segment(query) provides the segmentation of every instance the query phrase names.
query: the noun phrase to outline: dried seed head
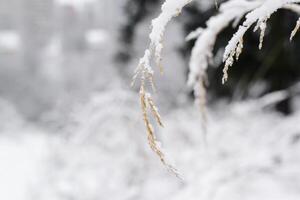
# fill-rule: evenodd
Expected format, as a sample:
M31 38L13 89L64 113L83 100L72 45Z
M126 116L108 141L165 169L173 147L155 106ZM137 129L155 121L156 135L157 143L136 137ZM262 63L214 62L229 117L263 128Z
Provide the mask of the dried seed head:
M237 46L236 51L236 60L238 60L240 55L241 55L241 54L243 50L243 38L241 39L240 40Z
M149 104L151 111L157 122L162 128L163 126L163 125L160 114L159 115L158 109L155 104L150 94L148 92L146 95L147 101Z
M234 58L233 58L235 54L235 51L232 51L230 55L225 62L225 67L224 65L223 73L222 84L226 84L225 83L228 79L228 73L229 67L231 67L232 66L234 62Z
M158 124L163 127L163 124L160 115L156 106L150 94L146 92L145 87L145 83L146 82L142 81L140 89L140 100L142 111L144 124L145 124L147 132L147 136L148 142L150 147L160 159L164 166L166 166L167 170L172 173L177 177L180 178L180 176L177 169L175 168L167 162L164 154L160 147L155 135L153 125L151 124L149 118L148 109L149 107L151 111Z

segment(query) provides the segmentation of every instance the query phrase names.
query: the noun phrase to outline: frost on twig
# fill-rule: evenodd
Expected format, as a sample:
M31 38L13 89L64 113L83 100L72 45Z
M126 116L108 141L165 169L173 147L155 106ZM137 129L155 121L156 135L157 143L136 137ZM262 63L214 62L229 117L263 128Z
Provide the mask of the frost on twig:
M150 47L153 51L156 64L160 67L161 73L163 72L163 68L161 66L161 57L163 46L162 42L165 30L166 27L168 23L172 18L177 16L180 14L183 7L192 1L193 0L166 0L164 4L162 6L162 11L161 13L156 19L152 20L152 30L149 36L150 38L151 44L150 42Z
M291 34L290 38L291 42L298 31L300 27L300 17L297 21L296 25Z
M246 15L245 20L238 28L236 32L230 40L225 48L223 59L224 64L222 83L224 84L228 79L228 70L239 58L243 50L244 44L243 38L246 32L255 24L255 30L260 29L259 45L259 49L262 48L267 26L267 21L279 8L287 9L300 14L300 0L230 0L220 5L219 13L208 20L206 24L207 28L199 28L187 36L186 40L197 39L191 53L191 58L189 64L190 73L188 79L188 85L193 88L196 99L195 102L199 106L202 116L204 130L206 125L206 94L207 76L206 72L209 64L213 56L213 50L218 34L225 28L231 24L235 27L239 24L241 19ZM162 11L160 15L152 21L152 30L149 36L150 40L149 48L145 50L144 56L140 59L139 64L135 72L133 79L133 85L138 76L141 80L140 91L140 97L144 122L147 129L148 139L150 147L159 157L162 163L172 172L178 176L177 170L168 163L163 152L160 147L159 143L156 139L153 126L150 121L150 117L154 118L159 126L164 127L157 108L152 98L150 90L155 91L154 76L154 71L151 66L152 59L160 69L160 73L164 72L161 66L162 52L163 46L162 42L166 26L171 19L179 14L184 6L193 0L166 0L162 7ZM290 39L292 40L300 27L300 17L295 28L292 32Z
M150 122L148 111L149 107L158 124L162 127L163 127L162 121L157 109L150 94L145 92L145 87L143 82L140 89L140 101L143 115L143 119L147 130L147 137L150 148L155 152L160 159L163 164L167 167L168 171L169 171L174 174L179 178L180 178L180 176L176 168L169 164L166 160L165 154L162 151L158 141L157 141L152 124Z
M260 29L259 46L260 50L262 47L268 20L272 14L280 8L288 9L300 14L300 6L296 3L300 0L258 0L254 1L242 0L231 0L221 5L218 15L210 18L207 22L207 28L199 28L188 35L186 39L193 39L197 37L196 43L193 47L189 66L190 70L188 84L194 88L195 94L199 88L199 85L204 83L203 79L206 77L206 71L209 64L209 60L211 59L214 45L217 37L219 33L233 21L233 26L235 27L246 13L246 19L244 23L240 25L237 31L229 42L225 49L223 61L225 62L222 81L223 85L228 79L228 70L233 65L235 60L238 60L244 47L243 40L244 35L249 28L257 21L257 24L254 30ZM295 35L300 26L300 17L292 34L291 39ZM202 100L195 100L199 102L205 102ZM206 98L205 96L201 95L201 98ZM202 92L200 93L204 94L206 93Z
M266 22L274 12L281 8L286 8L290 9L291 5L293 5L293 3L299 3L300 1L300 0L267 0L263 1L258 1L256 2L261 2L261 5L257 8L253 9L251 12L246 15L246 19L231 39L225 49L223 60L225 62L225 66L223 71L224 73L223 78L223 82L227 82L226 81L228 77L228 72L227 74L228 68L232 65L234 61L233 57L237 54L236 50L238 45L246 32L254 23L257 23L255 30L259 28L261 29L259 48L260 49L262 48L262 44L265 33L266 26ZM298 31L297 30L297 25L296 28L294 32Z
M201 27L200 27L195 30L191 32L187 35L185 39L186 41L190 41L194 39L196 39L202 34L204 29Z
M202 116L203 126L206 127L206 116L205 112L206 96L206 90L205 86L207 82L206 79L207 76L206 71L209 65L209 61L212 57L213 48L217 38L218 34L225 28L233 21L237 21L246 13L259 5L257 2L249 2L245 0L235 0L227 2L221 5L219 14L209 19L206 24L208 26L205 28L199 28L188 35L188 39L198 35L197 39L193 48L190 61L189 66L190 71L188 81L188 85L194 89L196 100L196 104L199 105ZM236 50L237 51L236 58L237 60L243 49L243 41L241 40ZM226 74L229 66L233 64L229 58L226 65ZM202 34L197 34L200 32Z
M260 30L261 30L260 34L259 45L259 49L262 49L263 42L264 38L267 25L266 26L266 21L262 21L259 26Z
M153 78L154 71L151 66L151 61L154 60L156 65L159 66L160 72L163 73L163 69L161 65L161 57L163 46L162 42L166 26L171 19L176 16L179 15L183 7L193 0L166 0L162 7L162 12L156 19L152 20L152 30L149 36L150 38L150 43L149 48L145 50L144 56L140 60L138 66L135 71L132 84L133 85L139 76L141 80L140 91L140 98L143 115L143 119L147 130L148 140L150 146L153 151L157 154L161 161L167 168L170 172L174 173L178 178L179 176L177 170L171 165L167 162L164 154L160 147L159 143L156 139L153 126L150 121L150 117L154 118L159 126L164 127L157 107L152 98L151 93L148 88L146 83L149 83L151 85L152 91L155 91L155 86Z

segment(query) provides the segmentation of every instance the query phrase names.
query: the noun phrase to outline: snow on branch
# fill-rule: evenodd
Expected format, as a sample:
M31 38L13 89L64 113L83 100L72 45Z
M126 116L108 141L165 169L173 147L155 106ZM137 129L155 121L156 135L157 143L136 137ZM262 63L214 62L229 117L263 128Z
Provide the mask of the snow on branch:
M205 111L206 93L205 89L206 79L206 71L209 64L209 60L213 57L212 53L215 42L219 33L225 28L233 21L238 20L246 13L259 5L257 2L251 2L244 0L234 0L228 2L221 5L219 14L215 16L210 18L207 22L207 26L205 29L201 29L200 28L201 32L198 37L192 50L189 66L190 71L188 81L188 85L194 89L194 93L196 98L196 104L200 107L202 115L203 121L205 124ZM241 45L239 49L243 48ZM238 58L239 53L237 53Z
M219 12L216 16L211 17L206 23L207 27L205 28L199 28L187 36L187 39L197 39L192 50L189 66L190 71L188 81L188 85L193 88L196 99L196 105L200 106L201 113L202 113L203 122L205 125L205 109L206 95L205 84L207 84L206 71L213 56L213 48L218 35L218 34L232 22L233 26L237 25L243 16L249 13L246 17L246 21L240 27L228 44L225 50L224 57L225 67L224 65L222 82L225 83L228 78L228 68L233 65L234 60L238 60L243 48L243 36L253 23L254 24L257 20L257 25L254 30L259 28L261 32L259 40L259 49L261 49L267 25L266 22L269 17L280 8L287 9L300 14L300 5L294 3L299 1L268 0L264 1L260 0L255 1L243 0L231 0L221 5ZM291 34L290 39L292 40L300 27L300 17L295 27Z
M268 18L279 9L287 9L300 14L300 0L230 0L225 3L222 3L219 8L219 13L208 20L205 28L200 27L188 35L186 40L197 39L192 50L189 65L190 72L188 79L188 85L193 88L196 99L196 103L200 108L203 120L203 124L205 127L206 116L205 112L206 96L206 86L207 82L206 73L210 60L213 56L213 49L219 33L225 28L231 24L237 26L242 18L246 16L244 21L230 40L225 48L223 59L224 65L222 82L223 84L227 81L229 68L238 60L243 48L243 38L245 33L255 24L254 31L260 29L259 43L258 48L261 50L265 34ZM193 0L166 0L162 7L162 11L160 15L152 21L152 30L150 34L150 45L145 51L144 55L140 60L133 78L133 83L139 76L141 80L140 87L140 97L142 108L144 122L146 126L148 135L148 140L151 148L160 158L162 162L169 170L178 175L176 169L168 164L163 153L160 148L156 139L153 127L150 121L151 116L156 121L158 125L163 126L157 107L154 103L148 88L150 87L154 92L155 88L153 79L154 75L154 71L151 66L152 59L159 68L162 74L163 70L160 65L163 46L162 43L165 29L170 20L179 14L184 6ZM292 40L300 27L300 17L294 29L291 34L290 39Z
M255 23L256 23L254 30L255 31L259 28L261 31L259 44L259 48L261 49L266 28L266 22L274 12L281 8L284 8L286 5L300 2L300 0L266 0L262 2L262 3L259 7L253 10L248 14L246 15L246 19L231 39L225 49L225 52L223 58L224 63L225 61L225 66L223 71L224 73L222 81L224 83L227 81L228 77L228 71L229 67L233 65L234 61L234 56L238 54L237 53L239 49L239 45L242 45L243 37L247 30ZM295 33L291 35L295 35Z
M171 19L179 15L183 7L193 0L166 0L162 6L162 10L160 15L156 19L152 20L152 30L149 36L150 40L149 48L145 50L144 56L140 59L139 63L134 75L132 85L139 75L141 80L140 91L140 98L143 115L143 119L147 130L148 137L148 141L151 148L159 157L161 161L167 168L170 171L179 177L177 170L171 165L167 162L164 154L157 142L153 126L150 122L150 117L153 117L155 119L159 126L163 127L162 121L157 108L152 98L151 92L149 92L146 82L150 84L153 91L155 91L155 86L153 78L154 72L151 66L152 59L154 59L157 66L159 66L161 74L163 70L160 64L163 46L162 42L166 26ZM148 115L150 111L152 115Z
M293 40L293 38L296 34L300 27L300 18L299 18L296 23L296 25L294 29L291 34L290 39L291 40Z
M152 30L149 36L151 41L150 48L153 48L155 56L156 64L160 67L161 55L163 47L162 42L165 29L168 23L172 18L177 16L180 14L183 7L192 1L193 0L167 0L162 6L162 11L161 13L157 18L152 21ZM160 69L162 70L161 66Z

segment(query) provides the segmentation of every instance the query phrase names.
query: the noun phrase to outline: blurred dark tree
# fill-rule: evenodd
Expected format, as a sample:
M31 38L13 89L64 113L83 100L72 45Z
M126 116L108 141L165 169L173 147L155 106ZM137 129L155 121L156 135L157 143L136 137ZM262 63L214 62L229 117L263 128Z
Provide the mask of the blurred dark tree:
M231 100L235 99L245 99L251 97L258 97L268 93L280 90L289 90L290 87L300 80L300 57L298 56L300 52L300 37L296 36L292 42L289 41L289 36L295 25L298 18L297 14L285 10L281 10L274 14L268 22L268 26L262 50L258 50L259 37L259 33L254 33L250 31L245 35L244 49L240 59L230 70L230 77L228 82L224 86L221 83L223 63L215 63L216 66L210 67L208 71L209 81L208 90L211 102L220 97L225 97ZM132 45L136 25L154 9L147 9L148 3L153 7L153 4L159 4L161 1L145 0L141 1L137 0L132 0L127 2L128 6L125 9L128 19L127 23L121 30L121 40L127 47ZM212 16L218 12L215 6L203 11L195 4L191 4L185 8L183 14L176 19L182 24L185 35L199 27L204 27L207 20ZM219 36L215 46L214 55L216 55L220 49L225 47L235 31L233 27L227 27ZM280 102L276 105L276 109L284 114L288 114L292 112L291 103L292 93L290 97ZM195 41L185 42L183 41L182 46L178 48L180 53L187 62L190 56L190 53ZM120 60L127 61L130 59L130 54L126 54L126 58ZM135 4L135 12L127 8L134 6L131 4Z
M125 19L125 23L121 26L120 33L121 31L120 38L120 42L122 43L121 48L116 57L118 61L122 62L126 62L130 60L132 52L132 44L134 40L136 26L158 6L160 1L158 0L128 0L125 5L124 7L124 11L126 16Z

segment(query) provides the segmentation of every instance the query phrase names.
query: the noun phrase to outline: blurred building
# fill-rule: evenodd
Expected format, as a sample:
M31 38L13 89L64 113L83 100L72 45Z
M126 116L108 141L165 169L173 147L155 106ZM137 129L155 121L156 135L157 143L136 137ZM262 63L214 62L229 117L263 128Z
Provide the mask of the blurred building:
M23 1L21 0L0 0L0 30L15 29L16 29L17 23L20 16L19 14L20 14L21 5L19 3Z
M21 17L19 21L19 28L22 36L23 45L22 52L25 66L31 69L29 73L35 74L39 65L41 53L51 38L53 33L54 23L54 0L20 0L21 8Z

